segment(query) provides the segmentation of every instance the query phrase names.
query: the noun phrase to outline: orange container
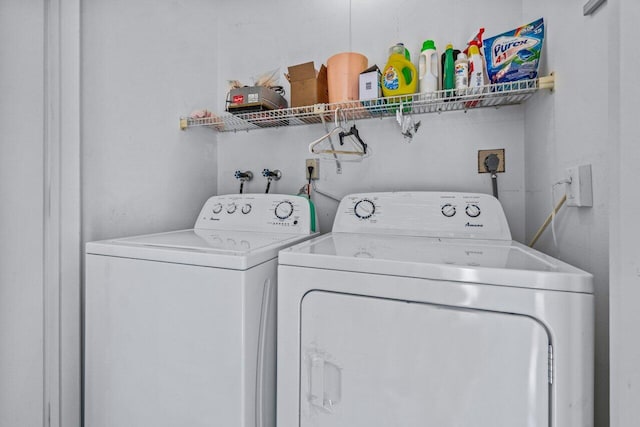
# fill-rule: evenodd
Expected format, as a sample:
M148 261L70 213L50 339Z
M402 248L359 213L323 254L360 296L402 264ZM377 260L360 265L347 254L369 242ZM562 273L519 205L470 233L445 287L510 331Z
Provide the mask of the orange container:
M359 98L359 74L368 68L368 58L360 53L350 52L335 54L327 60L327 76L329 103L358 100Z

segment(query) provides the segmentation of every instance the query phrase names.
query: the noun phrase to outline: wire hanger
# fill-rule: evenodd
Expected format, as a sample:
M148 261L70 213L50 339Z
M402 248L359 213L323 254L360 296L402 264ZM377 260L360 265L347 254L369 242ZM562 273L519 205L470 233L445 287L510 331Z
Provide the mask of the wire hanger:
M361 158L367 157L370 153L365 142L360 138L359 131L354 123L349 130L345 129L341 124L339 117L344 118L344 113L340 111L340 108L336 108L334 115L334 128L321 137L309 144L309 151L313 154L324 154L335 155L350 155L357 156ZM321 149L316 146L328 139L331 149ZM340 148L336 149L332 139L337 133L339 138Z

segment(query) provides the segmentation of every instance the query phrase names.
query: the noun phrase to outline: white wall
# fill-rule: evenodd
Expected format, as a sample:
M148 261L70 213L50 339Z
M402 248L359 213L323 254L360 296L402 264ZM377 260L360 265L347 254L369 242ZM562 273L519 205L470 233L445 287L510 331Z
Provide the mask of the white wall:
M551 230L547 230L536 246L540 250L594 274L596 321L596 363L595 386L596 426L608 426L609 348L608 340L609 318L609 268L608 263L609 201L610 175L608 153L610 145L608 133L608 63L608 9L607 4L593 16L583 17L582 10L585 1L575 0L560 2L549 0L525 1L524 13L525 21L544 16L547 31L545 41L546 70L556 74L556 88L553 94L537 97L526 104L525 139L526 234L530 240L551 210L551 188L553 183L566 177L565 171L567 167L583 164L592 164L594 206L590 208L564 207L556 218L557 247L553 242ZM565 187L561 186L556 189L555 200L559 200Z
M348 2L344 0L308 1L283 0L276 3L244 0L224 3L218 16L219 40L218 98L213 108L223 112L228 79L237 79L246 84L253 84L252 76L280 68L281 83L288 92L290 86L281 75L289 66L313 60L318 67L333 54L351 50L363 53L369 58L369 63L384 67L390 46L399 41L404 42L416 63L423 40L433 38L441 50L448 41L462 47L483 25L491 35L506 30L521 22L522 4L503 0L486 0L481 3L464 0L444 4L435 0L390 4L381 0ZM522 241L524 237L524 119L522 106L501 109L421 116L422 126L411 144L405 143L393 118L365 120L357 122L361 135L373 150L373 156L360 163L344 164L342 175L336 175L334 163L321 162L319 188L340 197L350 192L394 190L453 190L492 193L489 174L477 174L477 149L506 148L506 173L499 176L500 193L515 238ZM272 192L295 193L304 183L304 158L312 157L307 150L307 144L325 133L322 124L271 130L219 134L219 193L238 192L238 183L233 176L234 170L247 169L254 171L255 179L246 186L248 191L262 192L267 184L260 174L264 168L283 170L283 179L272 185ZM317 194L315 198L322 230L330 231L337 204ZM350 28L349 3L352 7Z
M0 2L0 91L2 98L0 105L0 127L3 133L0 145L0 276L0 426L16 426L33 427L42 426L44 421L44 356L43 242L44 206L44 132L43 128L44 112L44 2Z
M610 141L613 152L611 162L612 169L611 176L612 207L611 216L611 250L610 254L611 270L611 318L610 331L611 353L611 427L636 426L640 417L640 342L637 331L640 324L640 311L637 306L640 299L640 249L638 245L640 230L637 213L640 209L640 200L637 196L638 190L640 155L640 146L638 138L638 100L640 93L637 83L637 71L640 67L640 56L631 53L635 49L633 37L637 31L637 23L640 18L640 4L632 0L624 0L612 3L611 34L610 47L613 58L619 58L620 66L611 68L610 87L613 101L610 115L612 126Z
M120 0L114 1L84 0L82 4L83 18L82 47L83 229L85 241L120 236L191 227L204 201L217 191L215 134L204 129L185 132L179 131L178 118L193 110L213 103L216 98L216 76L218 56L216 49L215 6L206 1L188 1Z

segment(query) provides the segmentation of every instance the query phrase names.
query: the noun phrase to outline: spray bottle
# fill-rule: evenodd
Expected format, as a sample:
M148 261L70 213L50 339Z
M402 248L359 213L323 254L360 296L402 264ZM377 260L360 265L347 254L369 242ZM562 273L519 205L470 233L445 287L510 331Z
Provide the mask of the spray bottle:
M469 88L475 89L485 85L485 76L483 59L480 54L478 46L472 43L469 47Z
M438 56L436 50L435 44L433 40L426 40L423 44L421 53L419 59L419 87L421 93L432 93L438 91Z

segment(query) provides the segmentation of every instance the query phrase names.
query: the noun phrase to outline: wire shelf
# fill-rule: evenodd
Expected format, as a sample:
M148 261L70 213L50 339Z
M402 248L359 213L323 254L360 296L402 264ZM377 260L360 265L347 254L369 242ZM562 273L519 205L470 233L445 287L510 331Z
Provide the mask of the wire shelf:
M340 111L343 118L348 120L393 117L400 108L404 114L416 114L439 113L453 111L463 111L482 108L498 107L523 103L539 89L553 89L554 81L552 76L537 79L489 85L478 88L471 88L460 90L439 91L429 94L425 93L381 98L365 101L354 101L272 110L234 114L227 113L204 118L181 117L179 126L184 130L190 127L209 127L220 132L248 131L266 128L303 125L333 121L336 110Z

